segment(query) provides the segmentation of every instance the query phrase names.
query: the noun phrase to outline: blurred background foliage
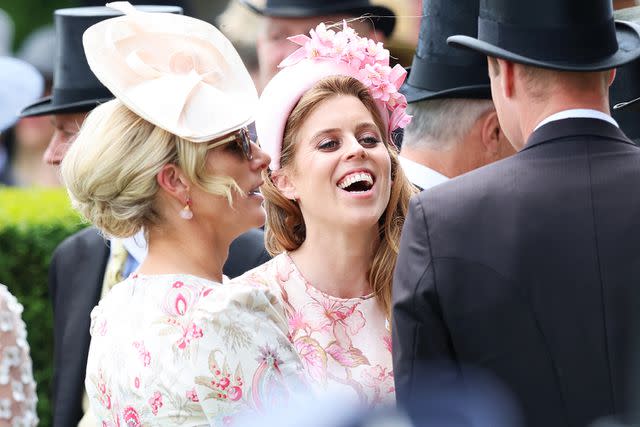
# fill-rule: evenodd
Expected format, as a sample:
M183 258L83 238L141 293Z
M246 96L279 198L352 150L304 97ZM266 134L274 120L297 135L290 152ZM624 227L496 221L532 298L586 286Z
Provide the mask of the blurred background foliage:
M33 364L34 377L37 383L39 426L44 427L51 427L52 411L50 399L53 365L53 320L47 282L48 267L53 250L65 238L86 226L72 209L65 191L61 189L50 190L34 189L17 189L0 186L0 282L6 285L11 292L24 307L23 318L26 325Z
M78 6L79 2L75 0L0 0L0 7L12 18L14 25L13 51L16 51L23 41L33 30L45 25L49 25L53 24L53 11L58 8L73 7Z

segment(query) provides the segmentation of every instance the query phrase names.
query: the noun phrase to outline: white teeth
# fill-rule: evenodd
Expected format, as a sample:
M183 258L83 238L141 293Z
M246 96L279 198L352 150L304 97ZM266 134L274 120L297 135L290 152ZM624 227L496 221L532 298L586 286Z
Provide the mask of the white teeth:
M373 179L370 173L364 172L359 172L357 173L351 174L346 177L338 183L338 188L344 189L356 182L362 182L360 181L368 182L372 187L373 183Z

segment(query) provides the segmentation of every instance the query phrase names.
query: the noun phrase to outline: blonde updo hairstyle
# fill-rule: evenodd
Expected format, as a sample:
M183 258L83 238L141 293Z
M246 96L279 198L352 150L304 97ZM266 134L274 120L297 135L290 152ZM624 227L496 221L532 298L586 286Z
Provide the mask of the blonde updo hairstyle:
M106 235L121 238L132 236L141 229L160 223L163 218L157 206L157 195L159 187L156 177L164 165L172 163L179 167L193 184L210 193L226 197L231 205L234 190L243 193L232 178L224 176L213 176L206 170L207 144L188 141L158 127L137 115L116 99L99 106L88 115L77 137L62 161L61 174L74 208Z
M400 235L408 207L409 200L415 189L407 179L399 165L396 148L389 144L391 136L385 133L386 127L374 100L365 86L356 78L345 76L332 76L321 80L303 95L291 113L285 126L280 163L282 170L293 167L297 136L300 129L307 118L322 102L332 97L342 95L353 96L360 100L372 115L375 123L381 132L391 160L391 176L392 182L389 202L378 223L379 227L380 244L375 252L368 275L370 284L378 300L386 314L390 316L392 278L398 252ZM265 207L267 214L265 230L266 247L271 256L285 251L293 251L303 243L306 237L306 228L302 213L297 203L288 199L282 195L265 171L264 182L261 191L265 198Z

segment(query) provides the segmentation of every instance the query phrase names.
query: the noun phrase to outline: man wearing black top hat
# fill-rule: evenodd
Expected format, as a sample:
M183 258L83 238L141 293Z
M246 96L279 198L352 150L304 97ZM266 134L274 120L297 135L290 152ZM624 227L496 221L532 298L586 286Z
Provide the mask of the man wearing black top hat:
M82 401L86 365L90 340L90 312L114 281L125 277L134 270L146 255L146 245L142 234L126 239L106 240L91 226L69 237L55 249L49 269L49 288L54 314L54 334L53 425L62 427L77 426L83 414ZM120 15L119 11L104 7L82 7L56 10L54 16L57 44L52 95L39 101L23 110L21 116L51 115L56 129L44 159L50 163L59 164L89 111L101 103L113 98L112 94L101 84L90 70L84 55L82 36L86 29L99 21ZM226 276L235 277L267 261L269 257L265 250L262 230L254 229L242 235L232 243L227 261L223 269ZM182 13L182 8L174 6L140 6L143 11ZM88 415L80 425L93 425ZM122 250L114 251L115 246Z
M480 1L477 38L459 35L448 38L448 43L488 55L492 95L504 133L520 152L511 157L479 169L425 191L412 200L402 235L393 288L393 343L395 378L399 402L408 402L429 362L455 369L451 373L464 377L465 365L484 368L504 383L518 400L528 426L587 426L596 418L624 411L628 398L626 381L629 371L633 316L638 309L638 284L640 280L640 196L640 149L623 134L609 114L608 89L617 67L640 57L640 27L613 20L611 0L540 0L536 2ZM431 378L436 382L450 376L443 374Z
M399 159L405 173L412 183L422 189L426 189L452 178L515 153L514 149L502 132L492 100L485 56L468 50L453 49L445 43L448 36L459 33L475 35L477 31L477 20L479 5L478 0L458 0L454 2L443 0L424 0L418 45L407 80L401 89L409 104L407 112L414 117L405 130Z
M395 24L395 14L389 9L383 6L372 6L369 0L267 0L263 8L254 4L254 0L238 0L256 13L265 18L257 39L257 50L259 73L257 85L260 91L278 71L277 67L279 63L296 50L297 46L286 38L298 34L306 34L321 22L330 23L340 23L341 20L364 16L365 19L350 22L350 25L362 36L383 42L392 34Z

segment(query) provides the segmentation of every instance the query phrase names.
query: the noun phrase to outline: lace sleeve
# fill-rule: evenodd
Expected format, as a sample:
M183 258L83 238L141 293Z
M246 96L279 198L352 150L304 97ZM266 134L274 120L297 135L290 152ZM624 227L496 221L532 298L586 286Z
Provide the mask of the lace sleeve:
M30 357L25 324L22 320L21 315L23 307L9 291L6 286L0 284L0 425L36 426L38 422L36 411L37 398L36 393L36 386L32 372L32 362Z

